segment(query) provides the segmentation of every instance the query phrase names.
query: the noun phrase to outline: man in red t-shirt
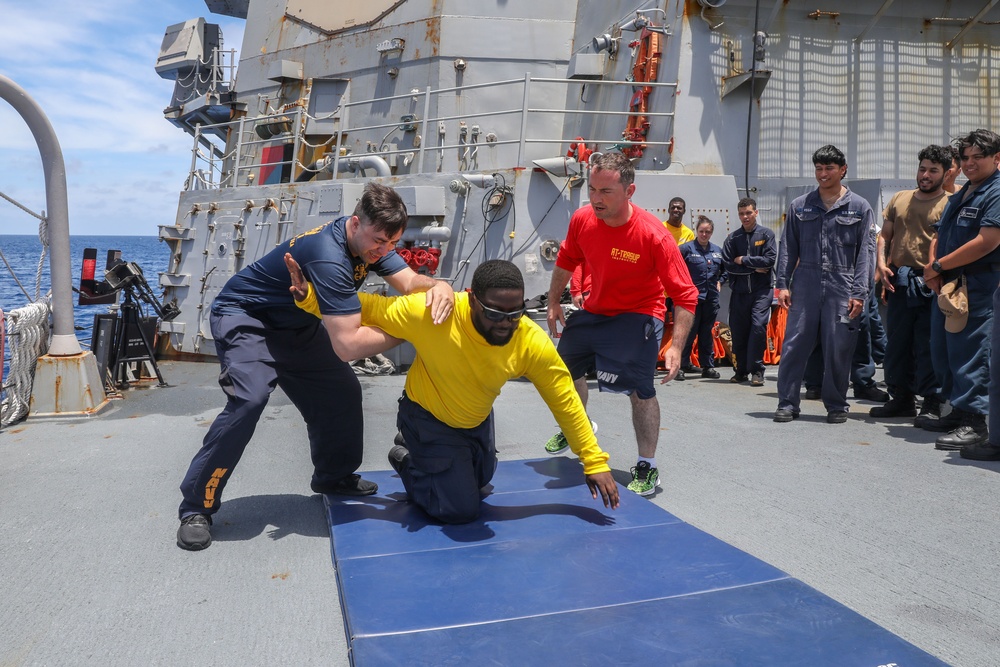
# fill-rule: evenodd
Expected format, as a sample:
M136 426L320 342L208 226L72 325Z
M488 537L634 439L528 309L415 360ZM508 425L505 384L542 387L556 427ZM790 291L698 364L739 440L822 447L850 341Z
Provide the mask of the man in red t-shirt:
M571 374L585 406L588 394L585 374L596 370L599 390L630 395L639 455L628 489L644 496L653 495L659 483L655 457L660 425L660 411L653 382L665 315L664 290L674 303L674 339L685 340L691 327L698 294L671 234L657 218L629 201L635 190L633 166L623 154L611 152L590 160L589 189L590 204L575 211L554 266L548 298L548 326L554 336L558 323L564 326L558 349ZM581 309L565 318L559 299L575 268L584 262L591 276L591 289ZM681 346L671 346L664 360L667 371L663 383L673 379L681 366ZM546 444L546 451L555 454L565 449L565 439L560 432Z

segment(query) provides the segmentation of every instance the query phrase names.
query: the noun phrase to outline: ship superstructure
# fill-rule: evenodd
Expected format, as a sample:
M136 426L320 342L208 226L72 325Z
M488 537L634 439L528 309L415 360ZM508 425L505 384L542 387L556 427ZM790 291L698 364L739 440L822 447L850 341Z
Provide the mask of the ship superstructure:
M237 69L216 25L200 18L169 26L156 67L162 76L177 80L165 117L194 136L191 173L180 196L176 224L161 227L160 236L172 246L171 262L160 278L166 301L176 301L183 315L160 327L178 353L213 354L207 316L211 301L231 275L289 237L352 211L367 178L379 178L402 193L412 219L398 252L416 269L467 287L477 263L490 258L511 259L524 271L528 296L546 292L557 249L573 211L586 202L585 165L593 151L621 151L633 158L637 169L636 203L664 219L672 195L687 199L689 222L701 213L715 220L718 238L738 224L735 204L745 193L758 199L764 224L779 228L787 198L814 184L809 156L820 145L835 143L849 155L851 186L878 208L896 189L912 187L917 151L970 129L996 126L992 92L994 2L983 0L921 2L807 3L803 0L667 0L663 2L546 0L377 0L329 3L308 0L205 0L211 12L247 19Z

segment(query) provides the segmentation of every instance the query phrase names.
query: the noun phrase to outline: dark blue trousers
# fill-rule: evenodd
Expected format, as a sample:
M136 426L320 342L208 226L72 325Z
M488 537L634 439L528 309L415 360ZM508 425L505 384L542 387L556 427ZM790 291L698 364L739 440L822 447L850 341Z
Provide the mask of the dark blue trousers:
M218 510L223 490L251 438L272 391L279 385L302 415L306 423L314 471L313 483L332 484L353 473L361 464L363 452L363 419L360 384L351 367L336 356L322 323L295 330L276 330L248 314L213 316L210 321L221 369L219 383L227 397L227 404L212 424L181 485L183 499L178 512L181 518L191 514L213 514Z
M470 429L453 428L443 423L422 407L408 398L404 392L399 401L397 424L404 445L409 451L408 465L400 469L400 475L410 500L432 517L448 524L468 523L479 516L481 502L481 488L491 481L497 466L493 412L477 427Z
M933 295L923 296L900 285L894 292L887 292L886 325L889 333L884 362L884 376L890 395L905 397L917 395L925 397L938 394L939 388L931 359L930 332L931 310L936 307Z
M851 374L852 358L855 352L861 317L851 320L846 319L849 298L845 292L837 293L838 274L826 275L817 268L811 267L808 271L797 269L792 296L792 304L788 314L777 383L779 401L778 408L799 412L801 386L805 377L808 360L817 345L821 346L824 371L821 387L822 399L827 412L848 411L847 394Z
M850 381L856 388L875 387L874 337L871 332L872 324L875 318L881 323L877 308L877 299L874 289L869 297L866 307L858 317L858 336L851 360L850 375ZM807 389L820 389L823 383L824 365L824 358L822 352L821 340L816 346L809 358L807 363L803 382Z
M767 340L767 327L770 317L773 295L773 289L769 288L752 292L732 292L730 297L729 316L729 325L732 335L732 347L736 360L736 375L748 375L754 373L764 374L763 356Z
M684 346L681 358L682 367L689 365L695 336L698 340L698 353L699 365L703 368L710 368L715 366L714 359L714 340L713 331L719 309L718 295L713 299L707 299L703 301L699 301L695 311L693 324Z
M991 356L990 379L988 390L989 418L989 444L1000 447L1000 360ZM991 335L992 339L1000 340L1000 318L993 318ZM1000 310L1000 287L994 293L992 302L994 311Z
M969 317L964 330L955 334L944 330L944 316L938 307L932 308L931 331L931 347L934 369L942 388L942 398L949 400L953 408L984 416L988 411L988 388L990 376L990 356L993 322L993 298L1000 274L993 272L967 274L968 287Z

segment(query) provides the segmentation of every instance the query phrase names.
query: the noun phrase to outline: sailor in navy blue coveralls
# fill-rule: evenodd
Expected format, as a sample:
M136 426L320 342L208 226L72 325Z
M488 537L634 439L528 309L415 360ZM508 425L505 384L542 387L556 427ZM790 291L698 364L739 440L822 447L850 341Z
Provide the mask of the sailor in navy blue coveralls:
M847 394L851 365L859 328L859 312L868 297L873 281L875 247L873 234L874 214L868 202L845 187L839 198L827 208L817 190L795 199L788 210L779 250L777 285L779 290L791 290L791 297L777 383L779 401L775 421L798 417L801 385L808 359L818 339L822 343L825 370L821 393L831 423L841 422L848 409ZM851 317L852 301L856 302L858 312Z
M706 370L714 367L714 338L713 331L719 309L719 284L723 277L722 249L709 241L714 225L709 219L696 224L698 237L694 240L680 245L679 250L687 265L693 283L699 292L698 301L694 316L694 322L684 345L681 358L681 367L685 370L692 370L690 361L694 338L698 339L698 354L699 364L706 377L714 376ZM702 246L703 230L707 230L706 245Z
M773 270L777 255L777 247L774 232L758 224L756 202L751 199L744 199L737 205L743 227L734 231L726 238L722 248L723 260L731 292L729 306L728 322L732 336L732 347L736 362L734 382L742 382L752 375L756 382L763 383L764 368L763 357L767 342L767 330L773 299Z
M936 307L931 310L931 348L933 367L942 387L942 397L950 401L954 413L941 419L950 421L955 430L937 439L937 449L951 450L977 446L987 441L985 417L989 410L988 392L993 315L993 296L1000 281L1000 247L988 247L999 239L996 229L1000 227L1000 171L996 171L996 156L984 155L985 151L975 145L962 149L962 168L967 172L970 154L974 155L977 169L992 169L992 174L973 185L973 176L966 173L970 181L951 197L940 220L935 226L938 232L933 264L924 270L927 283L939 290L936 278L946 282L963 275L968 291L968 319L964 328L957 333L946 332L944 314ZM982 248L989 251L969 263L960 249L974 243L981 245L977 238L987 242Z

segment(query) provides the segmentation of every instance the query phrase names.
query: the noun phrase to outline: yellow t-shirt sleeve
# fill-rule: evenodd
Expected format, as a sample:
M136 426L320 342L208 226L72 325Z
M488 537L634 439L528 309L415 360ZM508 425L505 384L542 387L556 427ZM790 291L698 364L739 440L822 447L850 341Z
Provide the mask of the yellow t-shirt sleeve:
M369 293L359 292L358 297L361 304L362 325L371 326L377 326L393 336L401 337L403 327L406 321L405 315L410 309L401 303L397 304L398 297L386 297ZM297 307L321 319L317 296L312 283L307 281L307 296L301 301L294 301ZM424 304L421 299L420 305Z
M530 348L536 351L532 356L525 376L533 383L555 418L567 440L571 449L579 458L584 467L584 475L611 471L608 463L609 455L600 448L581 400L575 388L570 374L555 347L539 327L534 335L547 339L535 341Z
M307 295L303 301L295 301L295 305L299 308L319 318L322 317L319 307L315 291L311 282L307 282Z

